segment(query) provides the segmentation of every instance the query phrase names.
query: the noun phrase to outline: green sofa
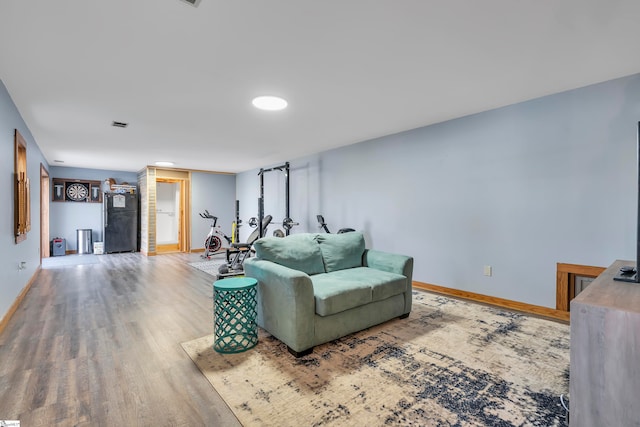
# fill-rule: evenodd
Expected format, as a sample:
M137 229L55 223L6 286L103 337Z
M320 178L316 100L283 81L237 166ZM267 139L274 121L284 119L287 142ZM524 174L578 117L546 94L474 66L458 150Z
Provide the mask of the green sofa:
M253 244L257 256L244 261L245 275L258 280L257 324L286 344L293 355L299 357L310 353L315 346L398 317L407 317L411 311L413 258L401 255L366 249L363 233L354 232L341 234L295 234L284 238L266 237L258 240Z

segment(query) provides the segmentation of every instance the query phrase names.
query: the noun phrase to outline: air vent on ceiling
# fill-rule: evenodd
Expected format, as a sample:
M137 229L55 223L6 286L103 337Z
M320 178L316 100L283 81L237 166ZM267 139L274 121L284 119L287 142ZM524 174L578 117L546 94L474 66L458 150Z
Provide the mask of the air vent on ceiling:
M115 121L113 121L112 124L112 126L116 127L125 128L128 126L128 123L121 122Z
M193 5L191 6L197 7L199 4L201 0L181 0L187 3Z

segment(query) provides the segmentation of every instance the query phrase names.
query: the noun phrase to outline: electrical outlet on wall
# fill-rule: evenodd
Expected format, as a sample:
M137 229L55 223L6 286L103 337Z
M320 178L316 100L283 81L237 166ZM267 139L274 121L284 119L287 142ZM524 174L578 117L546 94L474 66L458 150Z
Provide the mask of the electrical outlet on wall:
M492 276L492 267L489 265L485 265L484 268L484 275L490 277Z

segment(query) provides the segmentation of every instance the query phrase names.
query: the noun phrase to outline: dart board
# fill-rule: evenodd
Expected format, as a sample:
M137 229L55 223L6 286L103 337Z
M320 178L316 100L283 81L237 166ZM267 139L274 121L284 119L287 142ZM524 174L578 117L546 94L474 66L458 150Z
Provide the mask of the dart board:
M102 203L103 194L102 189L102 185L103 181L93 180L68 179L62 178L52 178L51 187L51 200L57 202L75 202L98 203Z
M88 187L81 183L73 183L67 186L66 191L67 199L73 201L86 201L89 194Z

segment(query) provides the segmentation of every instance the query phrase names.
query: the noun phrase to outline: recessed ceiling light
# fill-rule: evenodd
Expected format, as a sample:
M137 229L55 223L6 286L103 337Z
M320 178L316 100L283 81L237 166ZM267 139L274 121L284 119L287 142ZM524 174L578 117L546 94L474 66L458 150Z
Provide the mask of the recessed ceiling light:
M64 163L64 161L63 160L59 160L55 159L54 162L57 163Z
M253 99L252 104L257 108L262 110L271 111L277 111L282 110L287 107L288 103L285 99L275 96L260 96Z
M157 166L163 166L167 167L170 166L174 166L175 163L174 162L164 161L156 161L155 164Z
M201 0L182 0L184 1L189 4L190 4L195 7L197 7L199 4Z

